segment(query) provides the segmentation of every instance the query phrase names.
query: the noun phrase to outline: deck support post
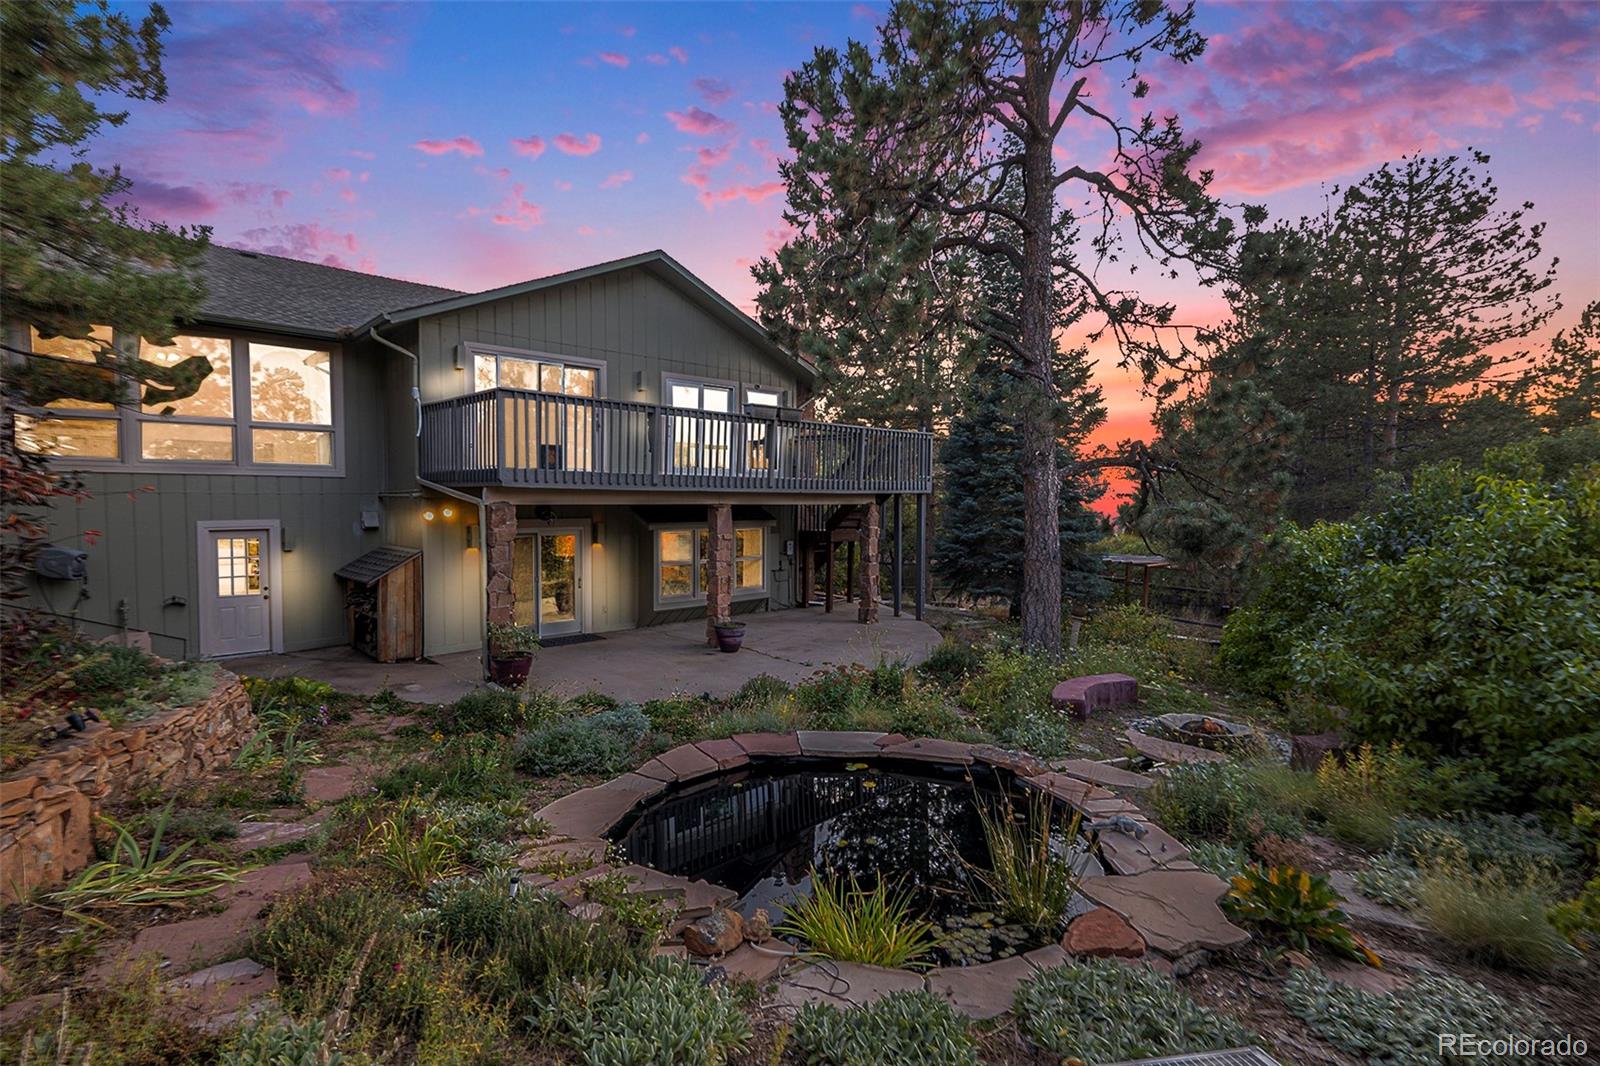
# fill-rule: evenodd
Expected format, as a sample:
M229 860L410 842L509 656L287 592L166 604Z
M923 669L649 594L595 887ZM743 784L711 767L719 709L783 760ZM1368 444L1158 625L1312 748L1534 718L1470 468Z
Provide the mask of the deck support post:
M872 624L878 621L881 521L881 513L879 503L875 499L862 507L862 520L859 532L861 551L861 566L859 570L859 592L858 621L863 624Z
M904 566L902 528L903 524L902 505L902 497L897 494L891 497L891 504L893 508L894 560L893 587L893 617L900 617L902 612Z
M830 532L827 536L826 545L827 550L824 577L825 584L824 607L825 613L829 614L833 613L834 591L834 561L837 547Z
M926 540L927 528L927 495L920 492L917 496L917 553L915 607L915 618L920 622L924 617L927 582Z
M734 583L734 533L731 503L708 504L706 637L708 646L717 645L715 624L731 618L732 598Z
M853 540L846 543L845 599L847 603L854 601L855 577L856 544Z

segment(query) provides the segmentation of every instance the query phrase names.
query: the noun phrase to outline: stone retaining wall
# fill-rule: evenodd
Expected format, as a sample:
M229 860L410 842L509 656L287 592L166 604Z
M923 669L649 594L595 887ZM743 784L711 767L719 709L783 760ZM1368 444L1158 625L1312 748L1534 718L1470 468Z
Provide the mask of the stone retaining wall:
M168 792L230 761L256 727L250 699L235 675L219 669L213 692L205 701L116 727L92 723L86 732L55 742L48 753L0 779L0 905L25 898L37 887L59 884L92 861L95 816L105 807L144 790Z

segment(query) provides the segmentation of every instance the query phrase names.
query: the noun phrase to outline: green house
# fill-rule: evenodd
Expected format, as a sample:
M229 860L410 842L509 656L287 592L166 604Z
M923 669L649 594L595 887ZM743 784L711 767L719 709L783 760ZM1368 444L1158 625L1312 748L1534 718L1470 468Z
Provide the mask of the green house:
M206 305L170 347L116 334L114 342L160 363L203 353L215 368L196 395L161 409L63 403L18 419L18 442L81 474L89 498L56 506L53 540L88 553L82 581L35 577L32 606L80 621L91 634L148 631L156 651L174 657L223 657L328 647L348 640L347 589L333 574L377 547L421 549L421 647L428 656L481 648L487 620L536 626L544 640L809 603L819 562L841 538L863 541L861 620L876 618L876 543L884 503L911 494L922 512L931 487L932 443L927 433L821 422L812 417L812 368L773 343L759 325L659 250L480 293L469 293L216 246L205 257ZM67 358L86 358L85 344L12 326L12 346Z

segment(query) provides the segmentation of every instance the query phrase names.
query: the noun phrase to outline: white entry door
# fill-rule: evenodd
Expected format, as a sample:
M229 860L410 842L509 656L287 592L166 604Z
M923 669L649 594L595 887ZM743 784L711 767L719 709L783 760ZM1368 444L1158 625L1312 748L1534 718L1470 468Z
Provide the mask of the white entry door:
M203 656L214 657L267 653L273 650L272 580L276 572L276 538L271 528L219 528L203 527L200 534L201 602L201 651Z

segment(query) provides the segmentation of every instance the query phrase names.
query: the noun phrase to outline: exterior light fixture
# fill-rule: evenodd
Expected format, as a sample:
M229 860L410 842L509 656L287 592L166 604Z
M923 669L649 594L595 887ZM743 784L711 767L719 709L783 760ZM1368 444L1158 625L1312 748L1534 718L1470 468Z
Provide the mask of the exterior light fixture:
M430 509L424 511L422 517L425 522L433 522L436 516L434 511Z
M448 520L453 518L455 513L453 508L449 506L444 506L441 511L442 517Z
M464 525L466 549L471 550L478 548L478 527L476 523L468 523Z
M602 546L605 526L603 522L594 522L592 528L592 545L597 548Z

